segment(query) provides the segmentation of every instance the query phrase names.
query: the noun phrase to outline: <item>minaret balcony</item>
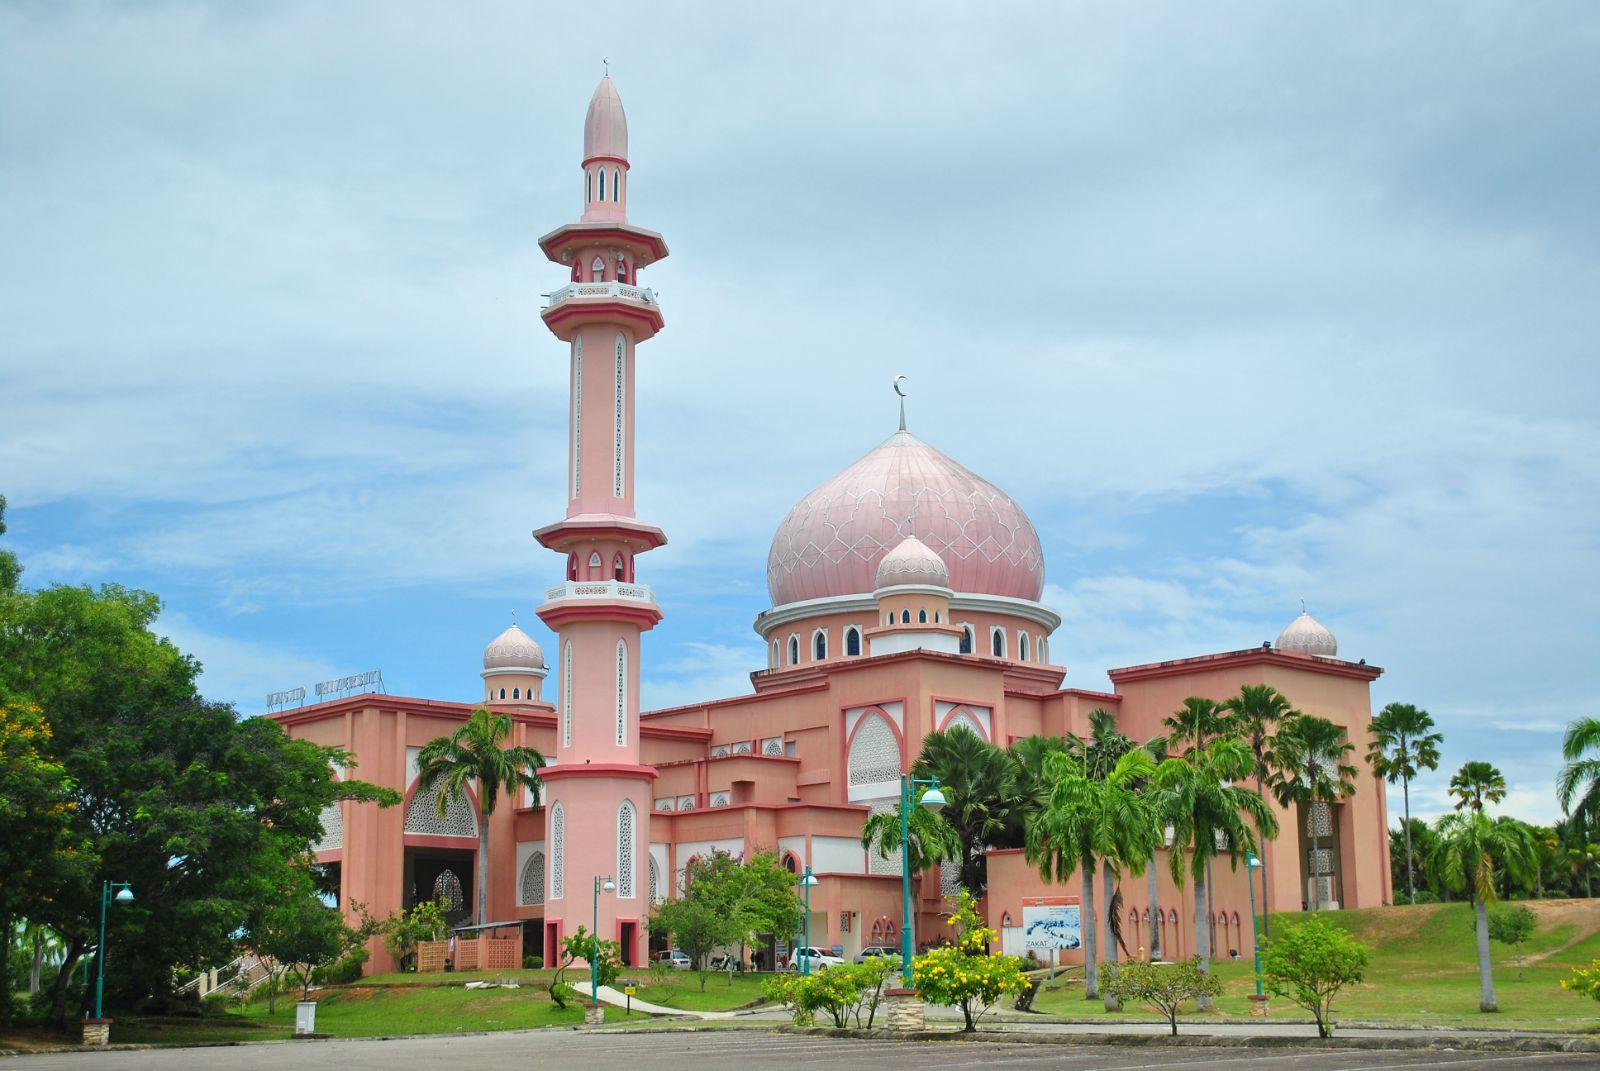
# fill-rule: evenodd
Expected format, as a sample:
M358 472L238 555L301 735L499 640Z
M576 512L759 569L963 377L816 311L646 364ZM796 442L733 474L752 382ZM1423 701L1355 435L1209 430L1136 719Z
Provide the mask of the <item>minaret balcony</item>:
M663 616L649 585L613 580L569 581L545 589L546 602L536 611L545 623L557 631L565 621L588 619L631 619L641 628L650 629Z
M600 321L619 321L627 324L634 329L635 341L644 341L659 331L665 323L657 295L652 289L614 282L571 283L547 295L548 302L541 312L542 319L556 335L566 342L578 325Z

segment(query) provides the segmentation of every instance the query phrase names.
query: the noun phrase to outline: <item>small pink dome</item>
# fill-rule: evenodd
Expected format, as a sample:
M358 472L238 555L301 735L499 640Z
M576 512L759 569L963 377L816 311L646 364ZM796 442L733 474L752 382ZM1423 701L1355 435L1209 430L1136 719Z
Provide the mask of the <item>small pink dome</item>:
M607 74L597 86L587 110L584 131L584 161L599 157L609 157L627 160L627 125L623 107L612 80Z
M877 562L891 549L913 535L935 553L949 570L949 586L956 592L1005 596L1037 601L1044 585L1044 562L1037 533L1024 512L1002 491L911 434L901 430L799 502L782 522L771 545L768 566L769 593L774 606L810 599L872 593L875 588Z
M880 588L916 584L949 587L949 570L938 554L914 536L903 541L881 559L876 572L876 586Z
M483 665L485 670L508 669L537 670L545 668L544 656L539 645L514 623L493 640L484 651Z

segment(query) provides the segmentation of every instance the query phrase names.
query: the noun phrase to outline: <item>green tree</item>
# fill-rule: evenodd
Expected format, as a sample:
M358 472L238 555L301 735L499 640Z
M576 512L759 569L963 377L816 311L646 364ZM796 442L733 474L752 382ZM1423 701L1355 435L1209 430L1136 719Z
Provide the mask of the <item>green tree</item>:
M1210 698L1192 696L1185 699L1181 707L1171 715L1163 719L1162 724L1169 732L1170 747L1175 750L1202 747L1209 742L1228 733L1230 728L1228 714L1221 704Z
M715 905L702 899L686 895L671 899L657 906L649 921L651 932L670 936L673 944L687 954L695 965L703 992L709 974L707 963L708 957L718 947L735 943L739 940L740 928L737 923L720 913Z
M622 967L620 942L613 940L600 940L580 924L575 932L564 938L557 953L557 965L548 988L548 994L557 1007L565 1009L568 1001L574 994L573 988L565 980L566 973L579 959L590 963L601 987L612 986L620 975ZM598 994L590 993L590 1001L598 1003Z
M1565 762L1556 782L1557 796L1564 812L1581 814L1590 820L1600 817L1600 718L1585 716L1576 719L1569 724L1564 736L1562 750Z
M1407 868L1419 876L1423 886L1423 895L1431 902L1442 898L1429 880L1427 865L1434 839L1431 827L1420 818L1411 818L1401 827L1390 828L1389 833L1391 884L1395 889L1406 887L1408 883ZM1414 903L1418 894L1413 890L1410 895Z
M1330 807L1355 793L1356 767L1346 760L1354 747L1346 738L1343 728L1324 718L1302 715L1286 723L1275 738L1276 768L1271 789L1282 806L1326 804ZM1320 882L1312 880L1312 911L1321 910ZM1320 836L1313 832L1310 845L1314 854L1320 850Z
M1533 911L1526 906L1501 904L1488 912L1488 932L1490 940L1507 945L1512 951L1516 961L1520 981L1523 967L1522 946L1537 930L1537 920Z
M252 913L246 929L246 939L250 948L272 964L268 981L269 1014L274 1011L279 981L285 974L293 974L302 988L302 999L308 999L312 975L317 968L331 963L350 948L356 931L346 925L337 909L328 905L316 894L313 881L303 864L276 862L281 871L280 879L270 883L270 892Z
M1184 1003L1192 1000L1202 1007L1208 1007L1211 999L1222 992L1222 980L1204 970L1196 957L1189 960L1166 964L1133 961L1109 966L1106 987L1119 1001L1142 1004L1163 1015L1169 1024L1171 1036L1178 1036L1177 1016Z
M1255 775L1256 793L1265 796L1265 780L1275 761L1273 746L1276 733L1300 714L1287 697L1269 685L1242 685L1240 692L1223 703L1227 731L1243 740L1250 749L1256 764ZM1261 914L1265 927L1264 934L1270 940L1270 885L1267 852L1263 850L1260 858L1262 873L1262 891Z
M986 886L987 848L1005 836L1019 802L1020 790L1015 761L1005 751L985 741L963 726L925 735L919 756L913 766L913 775L920 778L937 777L947 803L938 817L955 831L957 850L954 855L960 885L975 896L981 896Z
M959 1007L963 1014L965 1032L973 1032L980 1017L1007 993L1019 993L1030 985L1023 972L1021 960L1015 956L989 953L989 948L997 938L996 932L983 925L972 896L964 890L959 893L955 907L948 920L957 935L952 943L934 948L914 958L912 966L918 992L925 1001L938 1005Z
M1259 851L1258 828L1268 838L1277 836L1278 820L1261 796L1239 784L1254 774L1254 759L1248 747L1238 740L1224 737L1189 751L1185 756L1165 759L1157 768L1150 782L1157 791L1171 794L1169 814L1175 834L1169 857L1172 876L1181 887L1185 879L1184 864L1187 855L1189 875L1195 883L1195 925L1197 958L1202 971L1210 972L1209 917L1210 912L1208 867L1219 853L1225 853L1235 870L1241 858ZM1210 1008L1209 995L1199 997L1202 1008Z
M1082 935L1085 960L1085 999L1100 999L1098 980L1095 860L1101 857L1136 861L1140 871L1160 833L1154 814L1138 789L1155 772L1152 758L1141 748L1125 753L1105 777L1095 777L1085 755L1067 752L1051 755L1046 762L1046 774L1053 786L1046 807L1028 827L1025 854L1046 881L1066 881L1081 868Z
M1370 738L1367 759L1375 774L1392 784L1398 781L1402 784L1404 809L1402 830L1405 837L1406 886L1410 903L1416 904L1415 873L1411 840L1412 828L1409 805L1409 783L1422 771L1437 770L1443 736L1435 730L1430 713L1411 704L1390 703L1369 723Z
M1442 816L1435 825L1436 840L1430 866L1444 886L1467 894L1474 909L1480 981L1480 1010L1487 1013L1497 1011L1491 963L1487 911L1496 901L1497 874L1502 871L1513 876L1526 875L1534 864L1533 847L1524 827L1493 822L1479 810L1475 808Z
M921 806L919 800L906 817L904 827L909 830L910 867L913 874L919 874L959 855L961 849L956 832L941 816ZM862 847L870 852L875 850L881 858L887 859L902 849L903 826L901 806L898 802L892 810L871 814L864 820L861 838Z
M403 911L388 919L383 926L383 937L386 949L405 969L406 963L415 955L418 945L423 942L441 940L449 932L445 905L439 901L430 900L417 902L409 911Z
M1142 873L1148 860L1145 850L1154 851L1155 839L1153 827L1147 836L1135 839L1114 855L1102 855L1100 861L1104 909L1101 913L1101 925L1098 937L1102 961L1108 964L1119 960L1117 944L1121 934L1120 913L1117 909L1117 869L1120 864L1135 876ZM1115 716L1102 707L1090 711L1090 736L1085 739L1069 733L1068 749L1081 756L1089 775L1102 780L1110 776L1118 761L1137 746L1132 739L1120 732ZM1108 991L1103 994L1107 1011L1117 1011L1117 997ZM1139 853L1136 859L1125 858L1127 850ZM1148 813L1145 817L1152 828L1155 823L1154 816ZM1149 804L1149 800L1141 795L1140 804Z
M1449 794L1455 799L1457 810L1469 808L1475 813L1482 813L1486 803L1498 803L1505 798L1507 787L1503 776L1499 770L1490 763L1482 761L1469 761L1463 765L1449 783Z
M537 791L541 782L537 771L544 766L544 758L535 747L505 745L511 733L511 717L478 707L452 734L431 740L418 752L418 792L432 792L437 785L444 786L438 797L440 817L444 818L451 800L465 797L468 783L476 782L479 801L476 823L478 836L476 891L476 922L487 923L487 896L489 865L489 820L495 809L502 790L513 797L523 786Z
M52 1021L65 1026L67 985L78 960L97 941L101 881L111 879L132 882L137 900L109 918L119 969L107 973L107 999L113 1009L167 988L174 971L230 960L256 895L251 875L265 853L299 856L321 835L320 814L336 799L397 803L397 794L357 780L335 781L330 763L352 764L343 751L289 738L277 723L264 719L239 720L231 707L204 701L194 686L200 665L150 629L161 607L154 595L108 585L97 590L65 586L10 593L0 600L0 694L37 708L52 729L45 757L65 769L63 806L73 851L48 857L34 876L29 913L61 935L65 951L51 988Z
M649 923L652 932L670 935L676 946L689 955L698 972L703 990L709 975L708 957L716 948L744 943L759 934L792 933L801 909L793 889L793 878L770 853L759 853L747 864L720 850L707 857L693 859L686 865L678 896L657 907Z
M15 554L7 549L0 549L0 593L15 591L19 585L22 568ZM0 493L0 535L4 535L7 529L4 517L7 506L6 497Z
M1261 958L1262 975L1270 994L1287 998L1314 1014L1320 1037L1327 1038L1333 1034L1332 1010L1333 1000L1339 991L1362 980L1370 958L1370 949L1343 930L1314 915L1285 928L1264 948Z

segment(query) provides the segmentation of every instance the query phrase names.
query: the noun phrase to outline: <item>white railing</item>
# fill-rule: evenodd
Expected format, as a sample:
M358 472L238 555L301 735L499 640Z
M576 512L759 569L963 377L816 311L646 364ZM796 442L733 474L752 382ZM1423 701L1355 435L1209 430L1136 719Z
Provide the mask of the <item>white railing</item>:
M654 605L655 601L652 589L647 585L610 580L606 581L572 581L546 588L545 595L547 602L572 599L618 599L646 603Z
M546 309L569 300L596 299L612 299L617 298L634 301L653 306L659 306L659 299L653 290L616 282L572 283L546 295L548 299Z

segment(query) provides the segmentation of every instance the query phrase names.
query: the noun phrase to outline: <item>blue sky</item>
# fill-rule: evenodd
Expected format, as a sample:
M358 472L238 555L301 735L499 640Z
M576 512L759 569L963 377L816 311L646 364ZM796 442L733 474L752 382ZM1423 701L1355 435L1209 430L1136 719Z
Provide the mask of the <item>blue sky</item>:
M469 700L482 648L512 613L547 643L531 612L562 565L527 535L562 511L565 352L538 322L539 295L563 281L534 238L578 214L582 110L608 56L631 121L633 220L665 233L674 255L647 279L662 293L669 327L640 352L639 509L673 540L640 564L669 616L646 644L647 705L738 693L764 657L749 622L765 606L764 563L771 532L795 500L894 430L893 374L911 377L911 429L1004 488L1030 512L1046 546L1049 602L1067 618L1051 649L1078 687L1105 687L1105 667L1253 645L1276 635L1305 598L1348 655L1387 667L1373 699L1425 705L1446 731L1445 768L1487 757L1506 770L1514 813L1549 820L1560 728L1574 715L1598 713L1600 301L1600 13L1583 4L1325 5L815 6L790 13L730 5L18 4L0 6L0 476L28 581L134 583L166 597L165 630L204 661L206 690L253 713L267 691L379 666L392 692ZM1440 808L1445 773L1419 786L1418 812Z

